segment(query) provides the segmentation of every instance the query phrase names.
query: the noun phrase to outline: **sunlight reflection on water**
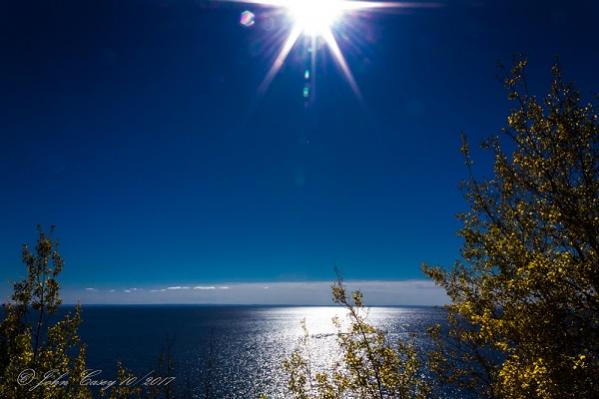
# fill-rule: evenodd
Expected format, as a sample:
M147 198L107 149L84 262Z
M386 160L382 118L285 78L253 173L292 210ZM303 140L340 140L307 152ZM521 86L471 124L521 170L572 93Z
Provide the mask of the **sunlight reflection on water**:
M190 386L196 398L242 399L257 398L259 394L266 394L271 398L286 398L286 377L280 363L296 348L303 333L301 322L304 318L311 338L310 360L313 370L322 370L331 365L338 355L336 344L336 329L331 321L334 316L346 319L346 311L339 307L200 306L127 306L121 307L88 307L84 309L84 321L81 334L88 347L88 362L90 366L110 371L119 358L132 370L140 373L156 368L159 352L167 336L173 337L177 384ZM369 322L388 332L391 340L406 338L412 333L419 334L414 342L421 347L427 344L424 334L429 325L443 321L444 313L441 309L422 307L376 307L369 310Z
M282 361L296 348L303 333L300 320L305 319L310 338L309 354L312 370L317 371L328 369L338 358L338 348L336 342L336 328L331 320L336 316L347 324L346 310L338 307L297 307L295 308L267 308L255 310L251 326L243 333L234 336L220 337L217 350L213 352L217 358L213 371L203 368L200 381L219 381L216 384L212 383L209 390L219 398L251 398L263 393L272 398L286 398L286 376L281 367ZM411 333L422 333L433 321L439 311L426 308L371 308L369 312L369 321L378 327L388 332L391 340L405 338ZM203 352L204 368L207 353ZM202 395L201 389L197 392Z

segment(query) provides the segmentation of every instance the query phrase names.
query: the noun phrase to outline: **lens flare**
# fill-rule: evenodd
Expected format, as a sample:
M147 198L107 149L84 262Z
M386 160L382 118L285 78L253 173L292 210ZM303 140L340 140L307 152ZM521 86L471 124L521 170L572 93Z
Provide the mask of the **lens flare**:
M255 15L250 11L246 11L241 12L240 19L240 23L242 26L249 27L253 26L255 23Z
M348 63L337 41L334 32L337 28L346 28L351 27L352 21L360 14L389 10L421 8L432 8L441 7L440 3L416 2L392 2L349 0L219 0L221 1L255 5L276 10L275 15L286 15L291 27L288 36L283 40L283 44L267 74L259 88L259 92L264 93L283 65L299 38L303 36L308 38L309 47L307 52L310 57L312 72L308 69L304 73L305 80L312 79L316 61L315 52L319 43L324 43L350 86L357 97L361 98L360 90L354 78ZM251 26L255 23L254 15L250 10L242 13L241 24L245 26ZM305 98L311 97L311 91L309 86L305 86L303 93Z

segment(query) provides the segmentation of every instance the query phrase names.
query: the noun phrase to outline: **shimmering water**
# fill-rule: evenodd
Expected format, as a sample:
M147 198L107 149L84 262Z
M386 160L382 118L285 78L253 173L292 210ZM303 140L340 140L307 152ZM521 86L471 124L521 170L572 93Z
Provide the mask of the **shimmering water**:
M83 323L80 332L88 347L88 367L102 369L104 377L114 378L116 361L120 360L138 376L157 368L161 350L170 342L175 365L176 383L198 398L254 398L263 393L272 398L285 398L285 375L281 368L281 361L292 352L303 335L301 320L305 319L314 347L311 356L315 368L326 367L335 356L335 328L330 320L335 316L345 317L345 310L336 307L193 306L86 306L83 310ZM391 338L407 338L411 332L419 334L418 345L426 345L424 334L428 325L443 321L444 315L441 309L421 307L370 308L369 320L375 325L389 332Z

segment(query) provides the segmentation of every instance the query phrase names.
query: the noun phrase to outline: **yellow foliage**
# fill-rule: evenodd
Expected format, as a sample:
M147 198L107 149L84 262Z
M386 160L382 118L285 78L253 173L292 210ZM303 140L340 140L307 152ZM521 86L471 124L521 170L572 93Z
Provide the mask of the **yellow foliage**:
M304 325L305 333L300 346L282 363L288 375L288 387L291 397L298 399L328 399L359 398L363 399L426 398L430 390L422 376L422 365L417 350L408 342L399 342L395 345L390 344L385 333L367 322L361 291L353 291L350 302L343 285L340 281L332 286L333 298L336 303L344 306L348 313L349 325L345 330L337 318L332 321L337 328L337 341L341 354L340 360L328 367L328 371L312 372L308 350L309 334Z
M599 291L599 128L594 104L583 104L577 92L563 81L558 67L553 68L553 80L548 94L541 99L529 94L524 78L526 60L517 63L506 80L509 97L517 105L509 116L502 136L492 138L485 146L495 155L494 176L484 182L473 179L470 151L464 152L471 178L464 184L471 209L460 216L464 225L460 233L464 240L462 260L449 270L426 266L424 271L447 291L452 303L447 307L450 327L446 334L437 329L432 330L437 347L430 357L430 366L442 382L455 385L479 397L524 398L583 398L599 397Z

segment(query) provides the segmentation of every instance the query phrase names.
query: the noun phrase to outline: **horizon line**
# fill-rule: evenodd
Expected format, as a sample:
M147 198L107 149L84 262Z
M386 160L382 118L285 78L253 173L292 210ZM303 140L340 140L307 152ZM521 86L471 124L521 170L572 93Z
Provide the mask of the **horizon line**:
M332 280L313 280L311 281L273 281L220 283L216 284L206 283L177 283L170 285L158 285L154 284L116 287L96 286L78 287L68 286L61 289L63 304L102 305L120 304L135 305L143 304L154 305L168 304L173 305L261 305L284 306L333 306L331 294ZM348 292L360 290L364 297L365 304L369 306L437 306L449 303L449 299L444 290L430 279L378 280L344 280L343 282Z

